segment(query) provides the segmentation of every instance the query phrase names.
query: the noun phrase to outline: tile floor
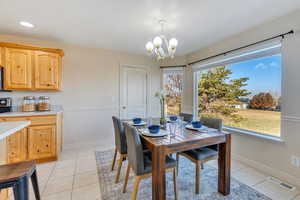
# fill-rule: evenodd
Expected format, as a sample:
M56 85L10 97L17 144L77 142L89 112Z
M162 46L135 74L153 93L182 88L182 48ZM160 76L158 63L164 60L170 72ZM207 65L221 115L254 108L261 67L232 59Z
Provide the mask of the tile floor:
M37 165L37 170L42 198L44 200L101 200L101 196L97 177L96 164L94 153L95 150L102 150L109 149L109 147L100 149L99 146L91 147L88 145L83 145L82 147L70 148L62 152L61 158L56 162L41 164ZM266 179L268 176L240 162L233 160L232 165L232 176L236 178L240 181L254 188L274 200L300 200L300 190L298 189L291 192L284 189L270 182ZM211 161L206 163L216 168L217 162L215 161ZM35 200L31 186L30 188L30 200Z

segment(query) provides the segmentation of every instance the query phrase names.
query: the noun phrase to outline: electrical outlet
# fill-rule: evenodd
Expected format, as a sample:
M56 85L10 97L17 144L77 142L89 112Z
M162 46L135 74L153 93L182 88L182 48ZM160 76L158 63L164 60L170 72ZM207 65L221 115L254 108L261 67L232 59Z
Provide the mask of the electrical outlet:
M299 169L300 165L300 157L293 155L291 157L291 163L294 167L298 167Z

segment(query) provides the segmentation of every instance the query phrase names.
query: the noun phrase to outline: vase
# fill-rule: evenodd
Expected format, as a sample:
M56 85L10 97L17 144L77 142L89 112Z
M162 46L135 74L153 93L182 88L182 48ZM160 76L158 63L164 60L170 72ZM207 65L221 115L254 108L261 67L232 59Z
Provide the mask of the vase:
M161 112L160 125L164 127L166 126L166 123L167 121L165 117L165 109L164 100L161 100L160 104L161 102Z

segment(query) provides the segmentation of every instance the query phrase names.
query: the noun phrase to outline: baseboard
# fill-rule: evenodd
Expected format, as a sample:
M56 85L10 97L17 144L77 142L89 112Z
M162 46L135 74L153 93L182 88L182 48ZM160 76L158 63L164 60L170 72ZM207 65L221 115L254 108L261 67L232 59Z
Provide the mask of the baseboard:
M233 159L234 159L252 167L266 174L277 178L281 180L291 184L297 187L298 188L300 188L300 178L295 177L285 172L278 170L259 162L252 160L236 154L234 154L232 155Z

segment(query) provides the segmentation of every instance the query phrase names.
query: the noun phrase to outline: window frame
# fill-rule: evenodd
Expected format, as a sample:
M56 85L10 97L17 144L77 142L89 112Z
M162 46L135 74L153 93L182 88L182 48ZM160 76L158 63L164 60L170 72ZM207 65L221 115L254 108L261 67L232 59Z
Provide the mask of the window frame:
M283 109L284 107L282 105L280 112L281 112L280 117L280 136L273 136L266 133L253 131L245 129L232 127L223 125L223 130L226 131L243 135L253 136L257 138L265 139L270 140L275 142L284 143L285 141L285 135L283 129ZM216 67L220 66L219 62L218 64L212 66L206 67L202 68L204 69L198 70L193 72L193 96L194 94L193 101L193 114L195 119L199 117L198 115L199 111L198 96L198 84L200 76L200 73L205 70L212 69ZM283 91L283 83L284 79L283 75L284 73L283 56L282 51L275 53L267 56L271 56L272 56L280 54L282 59L281 62L281 94L282 102L284 102ZM235 63L252 60L248 58L246 58L242 60L234 63ZM266 57L266 55L262 55L257 58L261 58ZM226 67L230 64L225 64ZM251 58L254 59L258 59L256 58Z

